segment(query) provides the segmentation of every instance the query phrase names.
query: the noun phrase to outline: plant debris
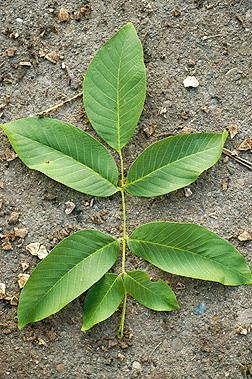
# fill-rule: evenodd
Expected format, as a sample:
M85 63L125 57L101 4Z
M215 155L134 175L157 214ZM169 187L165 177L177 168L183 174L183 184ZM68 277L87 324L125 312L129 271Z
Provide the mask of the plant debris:
M73 16L74 20L79 21L80 21L82 17L87 18L89 18L91 14L92 9L90 5L88 4L84 4L80 6L78 10L74 12Z
M68 10L69 9L63 8L61 8L58 13L58 18L59 22L66 22L70 20L70 14Z
M181 11L177 8L174 8L172 12L172 16L175 17L179 17L181 15Z
M248 379L252 377L252 363L240 363L239 365L241 373L242 373L243 377Z
M38 258L42 260L43 259L48 255L48 251L47 251L46 247L38 242L33 242L35 243L30 243L30 244L26 246L26 250L31 254L38 257Z
M92 222L95 224L99 225L103 223L104 223L105 219L105 217L108 213L109 212L105 209L95 213L90 217Z
M1 154L0 158L5 161L9 162L12 161L17 158L17 153L16 155L15 151L10 148L6 148L2 154Z
M40 346L48 347L48 345L46 341L40 337L38 337L36 343Z
M30 276L29 274L20 273L18 276L19 280L18 278L18 284L20 289L22 289L28 280Z
M156 129L156 125L154 124L152 124L148 126L143 129L144 132L147 137L147 138L151 137L154 133Z
M54 64L55 64L59 61L60 57L58 53L56 51L52 51L48 53L44 56L46 60L47 59L50 62Z
M13 247L9 240L5 240L7 241L3 241L2 244L2 249L6 251L14 250L13 249Z
M12 212L9 217L8 219L8 223L11 224L16 224L20 221L19 220L20 213L16 212Z
M222 182L222 187L223 191L226 191L228 189L229 185L229 178L225 178Z
M16 237L19 237L23 239L27 236L28 232L29 231L25 228L14 228L14 232Z
M232 139L237 135L239 130L238 131L238 126L235 124L231 124L226 128L230 135L231 139Z
M247 138L241 143L240 143L237 149L241 151L245 151L252 150L252 139L248 138Z

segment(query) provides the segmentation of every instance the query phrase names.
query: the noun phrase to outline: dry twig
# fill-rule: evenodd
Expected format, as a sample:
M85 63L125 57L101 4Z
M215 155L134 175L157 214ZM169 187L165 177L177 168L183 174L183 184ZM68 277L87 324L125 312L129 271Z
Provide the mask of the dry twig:
M39 116L44 116L56 110L61 107L67 103L68 103L82 96L83 94L83 92L80 92L70 98L67 99L53 106L49 107L49 108L38 113L36 114Z
M252 162L249 162L249 161L239 157L233 154L232 151L229 150L225 148L223 150L223 154L224 154L233 159L242 165L246 167L251 170L252 170Z

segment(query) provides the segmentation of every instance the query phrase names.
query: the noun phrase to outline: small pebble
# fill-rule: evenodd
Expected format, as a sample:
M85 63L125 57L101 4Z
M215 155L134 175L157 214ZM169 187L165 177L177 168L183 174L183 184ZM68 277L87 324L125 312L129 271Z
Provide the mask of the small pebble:
M14 224L18 223L20 214L16 212L12 212L9 217L8 222L10 224Z
M59 10L58 17L59 22L64 22L69 21L70 17L70 15L69 11L65 8L62 8Z
M6 291L6 287L5 283L0 283L0 299L3 299L5 296Z
M33 242L35 243L30 243L30 244L26 246L26 250L31 254L37 256L39 250L40 244L39 242Z
M142 366L140 362L136 361L134 361L132 365L132 369L136 371L142 371Z
M242 327L241 325L236 328L236 333L240 335L247 335L248 333L248 329L243 326Z
M30 243L30 244L26 246L26 250L31 254L38 257L39 259L43 259L48 255L48 251L47 251L46 247L38 242L33 242L35 243Z
M72 213L76 206L75 203L71 202L72 201L67 201L65 204L66 208L65 206L65 213L68 215Z
M185 188L184 187L184 191L185 197L189 197L192 196L193 192L192 191L189 187Z
M201 315L205 313L206 311L206 307L205 303L200 303L193 309L193 313L196 315Z
M243 242L246 241L251 241L252 239L252 234L245 230L243 232L239 234L238 239L238 240Z
M12 57L16 55L17 49L15 48L10 48L6 49L4 53L6 55L4 56L11 57Z
M22 24L23 23L23 19L21 18L16 18L16 22Z
M197 88L199 86L199 82L195 76L189 76L185 79L184 79L183 83L185 88Z
M25 228L14 228L15 236L22 238L25 238L27 236L28 232L29 231Z
M62 373L64 370L64 364L62 363L58 364L57 363L56 370L58 373Z
M23 262L22 261L21 266L24 273L29 267L29 263Z
M23 61L19 62L20 67L21 66L28 67L32 67L32 66L31 62L27 61Z
M40 245L39 249L37 254L38 258L42 260L43 259L48 255L48 252L45 246L44 245Z

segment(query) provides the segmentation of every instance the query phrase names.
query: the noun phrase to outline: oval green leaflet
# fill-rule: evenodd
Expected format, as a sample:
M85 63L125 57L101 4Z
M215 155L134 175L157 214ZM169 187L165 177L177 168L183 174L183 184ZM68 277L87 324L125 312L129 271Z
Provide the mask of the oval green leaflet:
M132 23L127 23L107 42L105 43L95 56L88 67L84 81L84 106L88 117L93 127L100 136L115 150L120 151L128 142L132 136L136 127L143 109L146 91L146 77L142 46L135 29Z
M140 226L133 232L128 241L129 249L137 255L163 270L174 274L199 279L218 282L230 286L245 284L252 284L252 277L251 272L245 260L235 247L225 240L207 229L198 225L182 223L159 221L161 222L153 222Z
M38 118L26 118L13 121L4 125L3 129L17 154L23 162L30 168L41 172L53 179L80 192L96 196L109 196L117 192L118 172L116 164L113 158L103 145L87 133L71 125L55 119L36 117Z

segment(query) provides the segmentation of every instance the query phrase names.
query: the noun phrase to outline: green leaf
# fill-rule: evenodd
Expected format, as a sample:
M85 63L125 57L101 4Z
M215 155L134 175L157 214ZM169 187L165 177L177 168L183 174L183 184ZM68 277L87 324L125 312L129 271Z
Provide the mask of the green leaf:
M95 230L83 230L75 233L65 239L56 246L42 262L38 264L25 285L21 293L18 310L18 316L19 328L23 327L27 324L41 320L57 312L66 305L89 288L101 278L114 264L119 254L119 242L110 236Z
M88 134L69 124L54 119L46 118L24 118L5 124L2 127L16 152L22 161L30 168L41 172L53 179L80 192L96 196L110 196L117 191L118 172L115 161L102 144Z
M93 327L96 324L108 318L116 311L123 299L124 295L124 288L122 279L121 275L111 274L113 273L108 273L89 290L86 296L84 304L83 325L81 329L82 331L86 331Z
M141 226L135 230L129 239L128 244L131 251L156 266L165 271L175 274L188 277L218 282L230 286L245 284L252 284L252 277L251 272L245 260L234 246L214 233L201 226L190 224L167 222L153 222Z
M144 272L138 271L132 271L134 272L129 272L124 275L124 283L126 291L136 300L143 305L153 310L158 311L170 311L175 310L179 308L175 295L170 286L168 286L166 282L160 280L156 282L152 282L148 274Z
M139 120L144 104L146 89L146 76L143 58L143 49L133 24L127 23L106 43L102 46L93 59L88 67L85 77L84 84L84 104L86 113L93 127L100 136L113 148L118 151L129 141L133 134Z
M207 133L185 134L166 138L151 145L135 160L129 169L126 185L126 191L133 195L147 197L159 196L173 191L188 185L196 180L201 173L215 164L219 159L223 149L224 143L227 137L227 131L222 134L214 133Z

